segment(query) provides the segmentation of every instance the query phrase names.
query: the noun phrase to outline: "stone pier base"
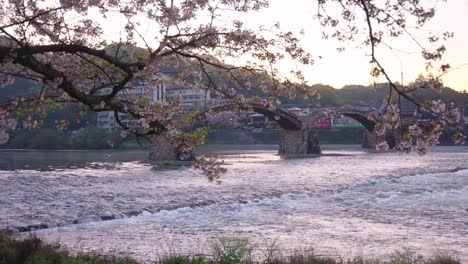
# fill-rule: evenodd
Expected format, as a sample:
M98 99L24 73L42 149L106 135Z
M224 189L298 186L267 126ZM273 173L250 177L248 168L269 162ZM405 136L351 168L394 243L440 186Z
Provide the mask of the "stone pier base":
M389 147L389 149L394 149L396 145L401 139L401 134L400 129L395 129L393 130L388 130L386 131L384 136L379 136L373 132L367 131L364 134L362 142L362 146L363 148L374 149L376 148L376 144L385 140L387 143Z
M192 153L189 158L185 160L181 160L179 151L178 151L176 143L163 133L152 138L153 144L149 154L149 160L156 168L161 169L176 169L182 166L191 166L196 157Z
M280 140L279 149L278 153L284 155L305 155L314 154L318 155L321 154L321 150L318 139L316 131L313 129L303 129L301 130L281 130L280 135Z
M177 161L178 159L177 151L175 147L175 145L165 133L163 133L152 137L153 145L150 151L149 157L150 161L158 162L161 161Z
M375 149L376 147L377 142L380 142L382 138L378 138L377 134L374 133L369 131L365 131L363 135L362 144L361 143L362 148L371 149Z

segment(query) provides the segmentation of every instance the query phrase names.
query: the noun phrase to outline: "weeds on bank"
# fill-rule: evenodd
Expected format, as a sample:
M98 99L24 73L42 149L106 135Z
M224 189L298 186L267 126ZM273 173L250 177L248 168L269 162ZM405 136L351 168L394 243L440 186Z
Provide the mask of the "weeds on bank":
M102 256L84 255L74 256L63 250L57 245L50 245L45 243L37 237L32 236L23 240L16 240L12 238L5 233L0 231L0 264L138 264L137 261L126 258L121 258L113 256Z
M430 259L420 259L416 260L409 258L404 258L384 260L370 259L366 259L359 257L349 260L336 259L328 257L297 254L293 256L273 258L267 261L257 262L238 262L235 264L462 264L459 260L449 256L437 256ZM217 262L213 260L202 259L198 258L192 259L189 257L171 257L161 261L160 264L220 264L218 263L227 264L224 262ZM235 262L228 262L231 264Z
M246 239L226 238L221 238L212 247L212 257L171 256L155 261L156 264L462 264L459 260L448 255L440 254L427 259L408 251L397 251L383 258L383 260L377 259L366 259L362 257L358 257L350 260L315 255L313 251L308 251L296 252L284 255L272 244L271 248L265 250L265 257L263 261L256 261L252 255L254 248ZM135 260L113 256L89 255L73 255L55 245L46 244L37 237L32 236L24 240L15 240L5 233L0 231L0 264L140 264Z

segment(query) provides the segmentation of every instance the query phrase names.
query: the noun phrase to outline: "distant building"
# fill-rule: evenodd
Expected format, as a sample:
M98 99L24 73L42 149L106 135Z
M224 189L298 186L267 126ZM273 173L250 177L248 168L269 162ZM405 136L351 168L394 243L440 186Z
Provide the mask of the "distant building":
M150 99L152 103L166 104L171 101L176 99L178 97L180 98L183 110L188 111L194 108L204 107L211 102L210 94L208 90L183 88L173 88L167 87L165 83L163 82L157 85L155 89L144 83L138 84L129 89L124 89L116 96L121 99L134 100L137 98L145 97ZM120 127L115 118L114 112L108 111L110 112L98 112L97 117L97 127L110 131L120 129ZM140 126L138 122L124 114L119 112L119 120L126 126L130 128L137 128ZM101 91L102 94L110 93L112 88L108 88Z
M338 115L340 116L335 116L331 118L331 127L334 128L360 128L364 127L362 124L355 120L347 116L343 115Z
M174 88L170 87L172 88L167 88L166 93L167 99L168 101L173 100L178 97L181 99L182 106L185 110L189 110L195 108L202 108L207 106L211 101L210 93L209 90L201 89Z
M290 107L292 108L288 108L287 111L298 116L307 116L309 113L308 108Z
M155 102L163 104L167 102L166 93L166 88L164 83L158 84L155 89L148 87L145 83L141 83L134 86L130 89L125 89L117 94L117 98L132 100L136 97L146 97L150 98L152 102ZM114 112L110 111L104 112L97 112L97 127L109 131L115 130L120 128L120 125L116 121ZM130 118L125 114L119 112L119 120L126 126L130 128L136 128L140 125L134 120ZM101 90L101 94L106 94L111 92L112 88L108 88Z
M247 126L257 128L263 128L266 124L268 122L268 118L261 114L255 113L251 114L250 114L247 119Z

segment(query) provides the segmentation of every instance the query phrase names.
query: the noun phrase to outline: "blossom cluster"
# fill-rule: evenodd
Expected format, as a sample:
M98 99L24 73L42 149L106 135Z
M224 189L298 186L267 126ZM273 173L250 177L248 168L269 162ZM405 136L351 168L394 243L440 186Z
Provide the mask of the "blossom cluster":
M17 125L17 122L15 118L10 117L9 113L6 111L2 109L0 109L0 144L6 143L9 139L9 132L15 129Z

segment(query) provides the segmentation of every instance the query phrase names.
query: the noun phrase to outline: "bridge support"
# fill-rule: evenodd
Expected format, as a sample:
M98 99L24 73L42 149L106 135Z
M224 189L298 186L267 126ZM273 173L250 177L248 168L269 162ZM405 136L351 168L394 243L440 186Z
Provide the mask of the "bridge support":
M386 141L389 147L389 149L394 149L396 145L401 139L401 131L398 127L398 129L388 130L387 129L384 136L379 136L376 134L372 132L368 131L365 132L363 136L362 145L363 148L374 149L376 148L376 144L383 141L384 140Z
M176 146L178 145L165 133L160 134L152 137L153 145L150 151L149 158L150 162L163 163L168 163L193 161L195 159L193 153L189 159L185 160L180 160L180 153Z
M362 143L361 144L362 148L371 149L375 149L376 147L377 142L379 142L383 139L381 137L377 136L378 135L374 133L366 130L363 135Z
M321 154L321 149L319 143L317 134L315 129L307 128L300 130L288 130L282 129L280 133L280 140L279 149L278 153L284 155L296 155Z
M153 144L150 151L149 157L150 161L158 162L167 161L176 161L177 159L177 152L174 144L165 133L163 133L152 137Z

